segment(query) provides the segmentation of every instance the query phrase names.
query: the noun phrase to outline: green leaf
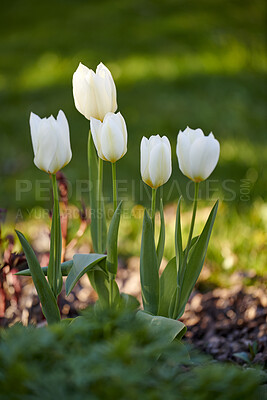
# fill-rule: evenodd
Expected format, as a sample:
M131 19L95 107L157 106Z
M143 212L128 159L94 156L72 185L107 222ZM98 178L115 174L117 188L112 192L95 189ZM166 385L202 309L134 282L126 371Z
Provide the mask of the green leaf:
M176 267L178 272L177 279L177 283L180 284L181 279L181 269L183 261L183 249L182 240L181 225L181 221L180 210L182 197L181 195L178 201L176 216L175 233L175 245L176 263Z
M140 272L141 288L144 310L153 314L157 315L158 308L159 302L159 284L158 263L156 251L155 246L153 228L151 219L145 209L143 224L142 239L141 245L140 264Z
M154 316L147 313L141 310L137 311L137 317L141 320L145 321L151 326L154 331L156 335L162 336L162 331L165 332L164 339L166 343L171 343L175 339L181 340L186 332L186 326L180 321L160 316Z
M106 236L107 232L106 223L104 202L102 199L101 204L101 209L99 212L97 197L98 171L97 157L91 133L89 130L88 145L88 157L89 179L90 206L91 210L91 225L90 223L92 241L94 250L97 253L101 253L105 251L106 243ZM102 242L98 244L98 218L101 218L102 226Z
M169 261L162 274L159 281L160 283L160 287L159 292L160 294L159 299L159 308L158 315L162 316L167 317L169 316L168 312L172 297L177 287L177 277L176 260L176 256Z
M70 271L66 281L66 294L69 295L71 291L80 278L91 269L95 267L98 263L106 258L106 255L92 253L94 254L75 254L73 258L73 265Z
M165 243L165 224L164 219L163 202L161 198L160 203L160 221L161 221L159 238L157 248L157 254L158 266L158 270L159 270L163 256Z
M234 353L233 355L238 358L243 360L244 361L249 364L251 363L251 360L248 353L244 352L236 352L238 353Z
M16 230L17 235L19 239L25 254L31 273L33 281L39 297L44 315L49 325L60 321L60 313L57 304L56 299L43 273L39 263L35 254L33 250L22 233Z
M122 305L126 308L130 310L136 310L140 305L139 301L133 296L125 293L121 293Z
M179 304L179 299L180 287L177 286L174 292L173 293L170 303L168 311L168 314L169 318L176 319L177 317L178 308Z
M109 228L107 239L107 268L110 273L116 275L117 271L118 259L117 251L117 247L118 233L121 213L122 203L122 201L121 201L113 215Z
M185 306L192 291L199 276L204 263L210 237L214 223L218 207L218 201L217 201L211 211L207 221L201 234L193 245L192 250L189 256L181 288L181 294L179 304L178 319L183 314Z
M98 307L103 308L109 307L110 303L110 282L106 275L104 271L100 269L89 270L87 274L90 280L92 286L98 295ZM113 295L112 298L112 302L113 306L120 305L120 295L118 286L115 280L113 278L112 282L112 291Z
M61 264L61 270L62 276L67 276L72 267L73 263L73 260L69 260L64 262ZM15 275L22 276L31 276L31 272L30 269L26 269L15 273ZM46 266L41 268L45 276L47 276L48 266Z

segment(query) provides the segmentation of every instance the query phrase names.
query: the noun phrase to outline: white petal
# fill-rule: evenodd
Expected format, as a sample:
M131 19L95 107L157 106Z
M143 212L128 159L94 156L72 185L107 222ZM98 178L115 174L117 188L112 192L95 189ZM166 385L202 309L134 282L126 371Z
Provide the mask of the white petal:
M117 109L116 91L116 87L112 76L108 68L102 63L100 63L97 68L95 73L102 77L103 80L105 85L105 91L107 96L106 99L106 109L110 112L115 112Z
M32 141L34 153L35 155L37 150L38 145L39 131L39 127L41 120L41 118L37 115L32 112L31 111L30 118L30 128Z
M187 127L183 132L189 139L191 144L197 139L201 137L204 137L204 135L203 131L199 128L195 129L196 130L189 128L187 125Z
M82 114L88 119L90 118L89 102L90 96L91 91L89 86L87 77L90 72L90 71L87 67L80 63L76 71L74 72L73 77L73 93L75 105L78 111Z
M90 119L90 125L92 136L98 155L101 159L104 159L103 154L101 148L101 135L102 127L103 123L99 120L92 117Z
M180 131L177 138L177 147L176 149L179 166L180 169L183 174L191 179L191 175L190 156L189 158L190 152L190 140L188 136L185 132Z
M192 174L192 178L196 181L199 181L207 179L214 169L217 163L219 158L220 146L218 141L210 136L211 137L206 137L196 140L193 144L190 153L190 158Z
M150 154L149 167L149 171L152 183L154 188L158 187L164 184L169 179L171 172L171 158L170 153L168 147L164 144L158 143L152 150Z
M141 141L140 150L140 163L141 175L144 182L146 182L146 183L151 181L149 174L149 140L145 137L143 137Z
M102 130L101 141L101 146L103 154L106 159L111 162L115 162L121 158L124 153L124 137L121 129L120 122L118 125L116 115L112 114L103 124Z
M52 125L51 120L47 119L43 119L41 122L39 129L40 129L40 132L37 151L35 155L34 162L37 167L45 171L50 173L54 173L54 167L51 171L50 165L53 164L53 160L56 158L57 142L57 135L54 134L54 130L52 129ZM56 164L57 166L57 161Z

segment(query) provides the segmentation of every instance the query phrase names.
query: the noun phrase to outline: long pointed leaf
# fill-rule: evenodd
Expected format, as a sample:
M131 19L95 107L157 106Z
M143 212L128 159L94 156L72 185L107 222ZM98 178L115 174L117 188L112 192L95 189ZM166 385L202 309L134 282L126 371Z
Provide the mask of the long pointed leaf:
M160 278L160 287L159 306L158 315L166 317L170 316L168 312L172 298L172 297L177 287L177 275L176 262L176 258L174 257L169 261L162 274Z
M160 228L159 241L158 239L157 251L158 269L159 270L163 256L165 243L165 224L164 219L163 202L161 198L160 203L160 222L161 220Z
M110 306L110 282L108 279L106 274L100 269L96 270L90 270L87 274L90 280L92 286L98 295L98 304L101 308L105 308ZM112 280L112 291L113 295L111 301L112 299L112 305L115 306L120 304L120 295L118 286L115 280Z
M183 314L185 306L192 291L199 276L203 266L207 251L209 241L212 230L214 224L217 211L218 207L218 201L217 201L211 211L207 221L202 232L193 247L186 268L183 283L182 282L180 301L178 314L178 318Z
M18 231L16 231L18 237L22 246L30 269L33 281L39 297L44 315L49 325L60 321L60 313L57 304L56 299L42 271L39 263L36 256L31 247L22 233Z
M122 201L121 201L113 215L109 228L107 239L107 268L110 273L116 275L117 271L118 259L117 251L117 247L118 233L121 213Z
M70 271L66 281L66 294L69 295L71 291L80 278L91 269L101 261L106 258L106 255L92 253L94 254L75 254L73 258L73 265Z
M182 282L180 282L181 274L181 268L183 261L183 249L182 240L181 225L181 221L180 210L182 197L181 195L178 201L176 216L175 233L175 246L176 262L176 266L178 273L177 277L177 281L178 285Z
M67 276L73 265L73 260L69 260L64 262L61 264L61 270L62 276ZM31 276L31 272L30 269L25 269L14 274L14 275L23 276ZM45 276L47 276L48 266L46 266L41 268Z
M153 228L151 219L145 209L143 224L142 239L141 245L140 264L140 272L141 288L144 310L152 314L157 315L158 308L159 302L159 283L158 264L155 246Z

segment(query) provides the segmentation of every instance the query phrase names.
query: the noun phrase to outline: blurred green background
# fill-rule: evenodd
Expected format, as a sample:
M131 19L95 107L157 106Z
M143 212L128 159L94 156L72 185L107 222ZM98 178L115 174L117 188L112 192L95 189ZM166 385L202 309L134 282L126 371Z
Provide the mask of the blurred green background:
M201 194L206 201L219 196L223 202L223 209L217 223L218 241L210 251L220 265L224 258L222 249L224 238L229 242L230 254L237 254L239 268L255 268L262 273L266 267L267 191L266 81L267 62L266 45L266 2L262 0L166 0L143 1L139 0L90 1L74 0L37 2L32 0L14 1L1 3L0 32L0 177L0 206L16 212L18 208L26 210L36 205L35 180L48 178L34 166L28 120L31 110L41 116L56 115L59 109L63 109L69 120L73 153L73 160L63 171L74 186L72 202L77 204L80 199L75 193L76 179L87 180L86 144L89 122L75 109L72 94L72 76L80 61L94 70L101 60L112 72L117 88L119 109L125 118L128 128L129 142L127 155L118 163L118 179L127 180L127 194L133 202L149 204L149 199L140 183L139 160L139 146L142 135L165 134L170 138L173 154L173 177L164 187L164 197L167 202L176 200L180 192L188 198L187 179L179 172L175 151L177 133L188 125L192 128L201 127L207 135L211 130L221 143L221 154L219 164L207 183L202 185ZM32 180L33 188L16 200L16 180ZM110 166L105 165L105 193L109 194ZM47 200L38 202L43 208L51 204ZM231 270L236 264L226 267Z

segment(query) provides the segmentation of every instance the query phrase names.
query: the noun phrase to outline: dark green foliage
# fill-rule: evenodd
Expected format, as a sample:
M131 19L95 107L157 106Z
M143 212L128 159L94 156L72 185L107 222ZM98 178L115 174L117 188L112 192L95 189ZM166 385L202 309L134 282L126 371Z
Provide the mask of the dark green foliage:
M0 383L1 399L119 399L148 399L219 400L250 399L257 398L260 380L258 371L242 369L238 367L208 362L205 357L192 353L190 360L186 348L177 341L167 347L164 339L165 333L156 336L142 321L136 319L134 313L108 310L95 313L91 308L69 325L65 323L37 329L33 327L25 327L18 325L0 332ZM157 360L158 353L165 354Z

